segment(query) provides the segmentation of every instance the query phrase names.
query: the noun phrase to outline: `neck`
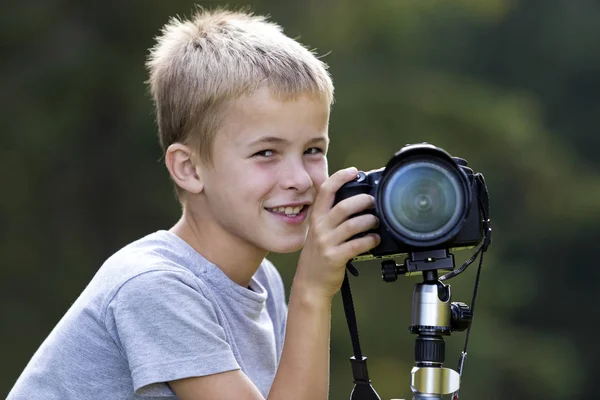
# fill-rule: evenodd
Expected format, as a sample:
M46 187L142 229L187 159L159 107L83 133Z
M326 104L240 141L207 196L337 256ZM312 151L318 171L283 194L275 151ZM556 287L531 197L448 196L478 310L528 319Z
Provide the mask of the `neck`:
M259 267L268 252L257 248L251 244L225 231L213 221L209 219L202 218L200 214L185 210L182 217L170 230L186 242L201 255L220 269L234 282L244 287L248 287L251 279Z

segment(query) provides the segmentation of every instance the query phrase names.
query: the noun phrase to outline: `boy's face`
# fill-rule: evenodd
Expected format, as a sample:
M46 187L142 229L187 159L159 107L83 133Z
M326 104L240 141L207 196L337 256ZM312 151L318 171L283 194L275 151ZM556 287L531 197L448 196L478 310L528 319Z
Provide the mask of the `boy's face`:
M304 243L308 229L308 220L318 189L328 176L327 161L329 105L323 100L304 95L294 100L280 101L273 97L267 88L261 88L250 96L241 97L229 107L213 144L213 165L209 168L203 168L202 175L205 201L209 209L210 217L219 231L219 236L256 249L281 253L298 251Z

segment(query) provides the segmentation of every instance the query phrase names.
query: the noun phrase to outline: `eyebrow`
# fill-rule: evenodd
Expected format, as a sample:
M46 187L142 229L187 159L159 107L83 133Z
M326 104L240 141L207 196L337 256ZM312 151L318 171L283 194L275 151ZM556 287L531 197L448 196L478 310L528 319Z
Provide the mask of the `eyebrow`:
M253 141L248 144L251 146L262 144L289 144L290 142L286 139L279 137L269 136L265 136ZM309 140L307 144L323 143L327 144L328 142L327 138L322 136L318 136L320 137L315 137Z

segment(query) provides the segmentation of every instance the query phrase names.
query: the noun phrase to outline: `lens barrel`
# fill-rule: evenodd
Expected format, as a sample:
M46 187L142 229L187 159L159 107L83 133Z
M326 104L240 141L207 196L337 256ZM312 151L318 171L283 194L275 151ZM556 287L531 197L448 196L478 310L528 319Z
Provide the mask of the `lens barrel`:
M441 149L427 144L421 144L406 147L399 151L386 166L377 190L377 207L384 224L397 239L414 246L423 247L434 246L449 240L458 233L467 216L471 197L469 181L466 175L448 153Z

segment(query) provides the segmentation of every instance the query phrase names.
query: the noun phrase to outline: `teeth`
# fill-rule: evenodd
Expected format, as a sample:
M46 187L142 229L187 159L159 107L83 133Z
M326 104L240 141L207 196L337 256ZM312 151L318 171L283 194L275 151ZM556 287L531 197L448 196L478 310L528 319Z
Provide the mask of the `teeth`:
M285 214L288 215L297 215L300 211L303 208L299 206L295 207L286 207L285 210Z
M297 206L295 207L280 207L272 208L271 211L279 213L283 213L288 216L294 216L298 214L302 210L303 206Z

